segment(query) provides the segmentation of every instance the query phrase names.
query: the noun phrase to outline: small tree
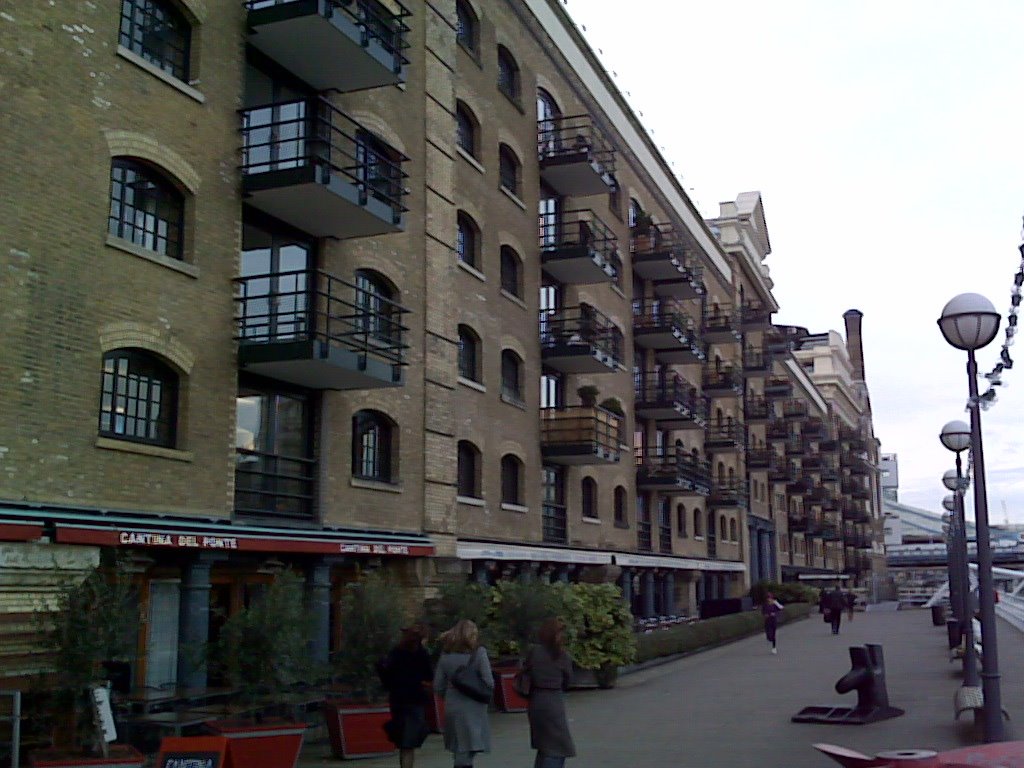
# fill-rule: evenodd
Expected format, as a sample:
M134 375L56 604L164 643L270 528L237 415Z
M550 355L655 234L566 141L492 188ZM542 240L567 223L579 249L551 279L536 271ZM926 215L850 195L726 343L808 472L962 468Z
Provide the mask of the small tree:
M425 606L425 621L431 629L431 636L436 638L440 634L453 626L458 620L467 619L473 621L478 627L481 643L489 648L493 641L491 623L488 612L491 605L490 586L461 581L447 583L440 587L438 596L428 601Z
M494 651L499 655L511 655L522 656L535 639L538 628L545 619L558 614L558 597L551 584L534 580L529 582L509 581L499 581L491 591L491 606L489 614L497 641Z
M369 701L378 701L384 696L376 671L377 664L397 640L405 619L398 589L379 575L371 574L358 583L351 586L341 605L342 645L335 659L335 669L343 681L349 685L354 696Z
M612 584L599 584L579 583L571 586L579 607L579 614L573 622L577 628L575 637L570 640L569 650L578 667L594 670L620 666L631 662L635 658L636 648L635 638L632 629L632 616L626 607L620 589Z

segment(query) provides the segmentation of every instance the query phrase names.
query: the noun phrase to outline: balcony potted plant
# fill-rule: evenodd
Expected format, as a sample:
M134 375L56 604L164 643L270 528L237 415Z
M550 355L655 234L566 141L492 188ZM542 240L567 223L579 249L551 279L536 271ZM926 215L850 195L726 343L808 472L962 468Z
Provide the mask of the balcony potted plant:
M210 730L230 740L229 750L235 765L258 765L268 768L293 768L298 758L307 724L288 719L262 714L261 702L272 710L287 691L306 686L324 676L325 672L308 659L307 644L314 624L305 606L302 578L286 570L278 575L263 594L226 620L217 639L207 649L210 666L220 670L229 684L239 690L237 702L247 715L213 720L206 724Z
M607 397L599 403L600 407L620 417L624 417L625 413L621 401L616 397Z
M383 725L391 718L386 696L377 675L376 666L397 640L405 620L398 588L377 574L371 574L358 583L351 586L341 605L342 644L334 660L334 670L347 688L347 696L330 698L324 705L324 714L334 755L340 759L388 755L395 751L394 745L387 739Z
M577 388L577 394L580 399L581 404L585 407L593 408L597 402L597 398L599 394L599 388L593 385L583 385Z
M80 766L143 766L144 756L130 746L107 743L94 724L89 688L105 678L103 662L129 660L134 648L137 629L137 599L130 574L123 563L114 562L90 570L81 581L76 579L65 582L56 593L54 605L45 606L40 615L43 644L50 656L52 675L40 700L40 718L52 734L52 748L35 751L29 755L29 764L35 768L76 768Z
M655 236L653 219L650 214L645 211L639 210L636 214L630 233L632 242L632 250L635 252L642 252L650 250L655 245Z
M574 687L587 687L612 688L616 682L619 667L632 661L636 652L635 637L632 630L632 617L623 600L621 590L614 584L601 584L579 583L572 586L578 612L566 621L576 628L569 641L569 650L577 667L573 682Z

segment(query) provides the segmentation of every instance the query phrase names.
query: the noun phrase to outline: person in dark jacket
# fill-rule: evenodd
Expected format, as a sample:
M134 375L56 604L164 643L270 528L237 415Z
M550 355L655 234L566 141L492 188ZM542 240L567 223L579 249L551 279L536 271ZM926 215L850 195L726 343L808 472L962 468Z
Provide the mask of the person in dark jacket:
M526 657L524 669L530 680L530 696L527 710L531 736L531 747L537 751L534 768L563 768L566 758L576 756L575 746L568 726L563 692L568 688L572 673L572 660L565 648L565 625L561 619L551 618L544 622L538 632L539 644L531 647Z
M433 671L429 655L423 645L426 635L425 629L418 624L403 628L400 641L381 662L378 670L383 684L388 693L391 720L385 727L388 738L399 750L401 768L413 768L416 749L422 746L429 731L426 719L426 706L428 702L433 678Z
M771 654L777 654L776 636L778 623L778 616L783 610L783 606L775 597L773 593L767 592L761 607L761 611L764 618L764 626L766 638L771 648Z
M847 591L844 597L847 610L847 616L849 621L852 621L854 617L854 611L857 599L856 595L851 591Z
M843 612L846 606L845 596L838 585L829 594L826 606L830 616L832 635L839 635Z

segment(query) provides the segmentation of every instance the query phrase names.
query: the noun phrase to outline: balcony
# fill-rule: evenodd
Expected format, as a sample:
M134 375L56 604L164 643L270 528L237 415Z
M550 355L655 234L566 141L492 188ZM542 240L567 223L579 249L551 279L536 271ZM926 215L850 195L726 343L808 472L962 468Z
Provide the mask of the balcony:
M637 470L637 490L661 491L679 495L706 496L710 493L710 467L708 462L695 458L692 454L661 450L656 448L648 449L639 448L634 451Z
M807 444L798 436L792 435L785 441L785 453L787 457L802 457L807 451Z
M804 498L805 504L809 504L815 506L825 507L833 498L832 492L824 486L818 485L813 485L809 491L804 494Z
M808 404L804 401L795 399L791 399L784 402L783 407L783 414L786 419L803 419L807 417L808 413Z
M841 475L838 464L834 460L830 460L823 458L820 471L822 481L827 482L834 483L839 481Z
M731 307L725 306L712 305L706 312L703 321L703 333L705 342L719 344L728 344L740 342L742 337L739 327L738 319Z
M815 486L814 479L809 475L798 471L794 473L794 477L788 484L787 491L790 495L804 497L811 495Z
M746 457L746 465L748 470L764 470L770 467L775 455L772 450L765 448L757 448L748 451Z
M866 476L872 474L872 468L869 462L862 457L857 456L850 465L849 468L852 474L860 476Z
M776 399L784 397L791 397L793 390L793 382L787 377L780 377L774 376L769 378L765 381L763 390L765 397L772 399Z
M703 272L701 267L690 263L689 259L676 258L671 277L659 278L653 280L653 289L656 296L666 299L688 300L701 298L707 293L703 280Z
M840 449L839 446L838 441L831 439L824 439L819 441L818 448L820 453L834 454L838 453Z
M322 97L270 104L242 110L243 193L248 204L310 235L343 239L378 235L402 231L405 194L403 164L408 158L384 144Z
M712 485L711 493L708 497L706 504L708 508L716 508L735 507L746 508L748 502L747 491L744 483L738 481L728 482L730 481L719 482L715 481Z
M855 523L865 523L869 522L871 518L867 508L866 502L845 499L841 506L841 510L844 520Z
M620 279L621 263L616 234L591 210L585 209L563 211L558 215L543 215L540 220L540 234L541 268L547 274L562 284L614 284Z
M746 331L754 330L771 325L771 310L762 304L755 302L750 302L742 305L741 310L741 323L742 329Z
M794 481L797 476L797 468L793 462L783 460L781 457L773 456L768 469L768 478L770 482L777 483L789 483Z
M788 526L790 531L803 533L807 536L820 536L822 529L823 520L821 515L809 512L806 510L790 514L788 520Z
M248 276L236 279L238 361L240 368L269 378L312 389L348 390L401 386L407 346L403 338L407 329L401 322L407 309L321 270L296 270Z
M765 376L770 372L772 365L772 357L769 355L759 350L749 348L743 352L743 367L744 373L747 378L761 378Z
M768 441L773 442L782 442L788 440L791 435L788 424L782 419L774 416L768 423L766 430L766 436Z
M745 428L743 423L713 423L708 426L704 443L706 451L717 451L715 452L742 450L745 446L746 440Z
M664 363L683 363L702 362L706 357L693 320L671 303L658 300L638 300L633 302L633 330L634 344L642 348L653 349L658 360Z
M670 525L659 525L659 552L663 554L672 554L672 531Z
M565 506L545 503L542 507L542 539L544 543L559 544L568 544L567 527L567 515Z
M873 544L871 535L861 529L854 527L847 527L844 531L843 539L846 546L856 549L871 549Z
M236 452L234 504L235 513L244 516L310 521L315 519L314 511L316 460L271 454L238 448Z
M667 376L662 372L650 371L642 374L635 380L635 413L638 419L654 419L661 428L682 430L693 429L705 429L707 422L707 404L703 397L699 395L696 388L680 376Z
M742 376L736 368L727 362L720 370L708 370L703 373L703 390L706 395L717 397L743 397L744 385Z
M805 449L804 454L801 459L801 468L806 471L810 471L819 472L822 466L822 457L813 451L805 439L804 443Z
M821 538L825 541L840 541L842 538L841 528L834 522L826 518L822 520L820 531Z
M861 452L867 449L866 443L863 437L859 431L851 427L841 426L839 433L839 440L843 442L850 450L857 452Z
M869 500L871 496L871 491L869 486L865 483L858 481L852 482L851 495L853 499L866 501Z
M541 311L540 316L540 336L542 360L545 365L565 373L605 373L619 370L623 359L623 338L621 332L605 315L589 305L584 304L551 311Z
M777 326L772 326L764 332L763 341L765 350L774 354L783 355L793 350L796 346L798 337L784 329Z
M560 408L541 408L541 453L546 462L564 465L589 465L614 464L620 462L621 444L621 417L597 406L567 406Z
M597 195L607 195L614 186L615 151L589 115L551 117L538 121L538 153L541 177L543 181L563 196L583 197Z
M248 43L317 90L351 91L403 83L405 75L408 26L404 20L411 15L399 2L388 2L394 12L375 0L247 0Z
M825 436L826 432L824 424L820 418L814 417L809 417L800 426L801 435L808 439L815 440L820 440Z
M651 522L638 519L636 524L637 528L637 549L641 552L653 552L652 541L652 537Z

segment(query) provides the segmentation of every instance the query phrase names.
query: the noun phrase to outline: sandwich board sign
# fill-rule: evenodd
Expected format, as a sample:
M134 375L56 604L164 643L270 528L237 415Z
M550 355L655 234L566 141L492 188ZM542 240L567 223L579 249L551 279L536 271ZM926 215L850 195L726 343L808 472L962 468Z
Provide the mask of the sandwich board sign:
M162 739L159 753L154 768L225 768L225 762L228 746L228 739L220 736L200 736L198 737L166 737Z

